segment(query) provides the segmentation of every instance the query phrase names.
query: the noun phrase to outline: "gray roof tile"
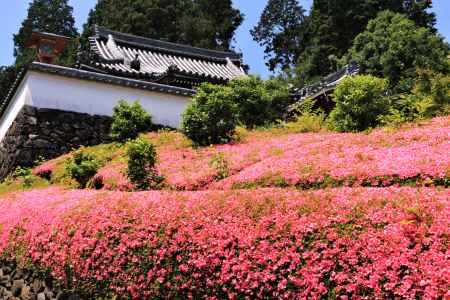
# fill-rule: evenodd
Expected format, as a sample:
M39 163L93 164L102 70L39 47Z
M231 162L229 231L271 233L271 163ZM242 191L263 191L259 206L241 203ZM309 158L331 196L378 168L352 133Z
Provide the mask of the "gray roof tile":
M225 82L240 76L247 75L241 66L241 59L240 55L233 52L218 51L198 48L177 44L134 36L116 32L96 26L96 35L90 39L91 45L91 49L100 58L93 63L95 67L116 75L122 74L127 77L151 77L156 78L165 76L171 73L178 75L191 76L198 78L203 78L207 81L212 80ZM141 64L141 69L137 71L131 68L130 63L135 57L137 53Z

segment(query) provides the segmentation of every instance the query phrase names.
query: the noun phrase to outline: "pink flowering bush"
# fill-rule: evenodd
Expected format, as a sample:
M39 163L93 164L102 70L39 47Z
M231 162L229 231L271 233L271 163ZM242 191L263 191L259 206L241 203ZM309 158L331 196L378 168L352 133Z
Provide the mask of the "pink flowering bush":
M377 188L343 188L303 192L290 189L264 189L235 191L155 192L130 193L52 188L8 195L0 200L0 251L3 255L27 262L51 271L56 278L70 281L77 288L91 297L113 295L135 299L172 298L243 299L321 299L326 298L357 299L419 299L440 299L450 297L450 210L448 189L403 187Z
M450 157L447 152L450 147L450 125L449 118L436 119L426 126L409 128L392 133L379 129L368 135L360 134L330 134L315 142L301 144L295 148L289 148L279 156L270 156L211 186L222 189L262 186L296 186L302 188L313 188L344 185L355 186L386 186L398 184L443 185L450 186ZM280 149L286 149L283 144L279 142Z
M147 133L147 138L155 144L159 159L155 171L165 176L164 191L128 193L136 188L126 178L127 156L118 145L85 148L102 157L103 166L92 179L92 186L105 190L72 190L54 187L19 193L10 193L0 198L0 253L3 259L11 259L53 275L56 279L73 287L87 298L178 299L450 299L450 207L449 203L450 163L450 117L442 117L418 124L411 124L398 129L376 129L369 133L319 133L295 134L280 130L249 132L241 142L194 149L178 132ZM51 173L51 182L71 188L70 182L64 185L64 169L66 158L62 157L35 168L34 175Z
M318 188L328 186L387 186L399 184L418 185L434 185L449 186L450 158L447 154L450 147L450 117L442 117L420 124L412 124L396 130L377 129L369 133L317 133L295 134L287 132L254 131L249 133L243 141L222 145L194 149L179 133L169 132L150 133L146 137L155 143L159 159L155 170L164 177L166 189L179 190L197 190L243 188L266 186L296 186L300 188ZM103 182L103 189L124 191L134 189L125 174L127 166L123 149L116 149L116 153L109 154L111 158L98 172L95 178ZM224 179L223 170L217 169L213 161L220 156L228 169Z
M447 153L450 146L450 117L435 119L423 125L410 126L399 130L378 129L368 134L339 133L293 134L271 134L253 133L243 142L203 148L182 147L173 149L170 144L157 146L159 161L157 165L158 172L164 176L166 185L172 189L185 190L224 189L261 186L280 186L293 185L303 188L343 185L360 186L387 186L395 184L449 185L450 157ZM121 191L128 184L125 175L126 163L120 163L111 167L107 165L102 171L103 176L122 183L117 185ZM229 177L219 181L218 171L210 162L219 155L225 159L229 168L228 173Z

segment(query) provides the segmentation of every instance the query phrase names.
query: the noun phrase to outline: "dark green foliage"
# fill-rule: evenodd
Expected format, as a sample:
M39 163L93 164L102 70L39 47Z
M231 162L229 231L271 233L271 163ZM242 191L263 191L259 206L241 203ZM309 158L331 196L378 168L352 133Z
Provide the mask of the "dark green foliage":
M17 69L13 66L2 66L4 67L0 67L0 104L4 98L5 99L10 89L12 84L16 79L18 75Z
M17 59L17 63L20 65L24 65L31 61L34 57L33 50L26 50L25 45L26 41L30 38L32 31L38 31L52 33L74 38L78 35L75 25L75 20L72 14L74 9L68 4L68 0L35 0L30 3L27 18L22 23L22 25L18 33L14 35L14 55Z
M152 119L150 114L143 109L141 105L137 101L130 105L128 102L122 100L114 107L113 116L113 120L111 126L111 135L114 140L122 142L127 140L136 138L139 133L147 131L152 128Z
M388 113L389 107L389 99L386 95L387 87L388 86L386 80L368 75L363 76L347 77L340 83L334 92L334 99L336 103L336 107L330 114L330 121L335 130L342 131L360 131L375 127L379 124L380 118Z
M275 116L274 117L275 112L272 108L271 96L266 89L263 81L258 77L251 76L246 78L241 78L231 81L229 85L231 89L230 97L235 104L238 110L238 118L240 122L248 128L252 128L269 124L274 120Z
M81 149L74 152L71 161L67 164L66 169L67 174L78 183L80 188L86 188L89 182L92 178L97 172L101 165L100 161L97 160L95 156L84 152L82 149Z
M293 104L295 101L291 96L288 82L285 78L278 77L268 79L264 83L264 87L271 99L271 109L273 113L273 119L269 121L272 123L280 120L284 120L289 117L289 106Z
M231 0L144 0L103 0L98 2L95 8L90 12L88 21L84 28L83 39L84 44L88 37L93 34L93 25L97 24L121 32L157 39L165 39L171 42L177 42L205 48L229 50L235 31L243 21L243 16L238 9L233 8Z
M433 32L436 32L435 26L436 22L436 14L429 12L432 7L432 1L430 0L421 1L413 0L403 0L403 6L403 10L393 10L405 14L411 20L415 22L418 27L424 27L429 29Z
M237 108L235 103L231 98L231 88L226 86L222 86L204 83L200 86L195 96L183 115L182 126L182 130L185 135L192 140L195 144L204 146L205 145L225 143L231 140L233 134L237 123Z
M138 138L138 139L131 141L127 144L128 166L127 171L127 175L131 182L140 190L147 190L160 184L163 180L162 176L158 176L155 170L155 166L157 158L157 154L154 145L146 139Z
M268 66L272 72L279 67L283 70L291 68L297 61L303 42L304 42L302 29L305 21L304 10L300 5L297 0L269 0L262 14L258 24L251 31L254 40L264 47Z
M358 34L364 31L369 21L377 16L378 13L384 10L390 10L394 12L403 13L419 26L425 26L434 31L435 15L426 10L431 7L431 1L393 0L314 0L310 14L306 19L305 24L302 29L304 40L298 61L297 72L300 82L309 82L333 72L336 68L336 60L344 55L351 46L354 39Z
M232 137L237 123L240 123L248 128L270 125L282 119L286 116L287 108L292 102L289 92L288 85L283 80L277 79L271 79L267 81L263 81L258 77L251 76L243 78L239 78L232 81L226 86L216 86L209 84L202 85L198 91L193 101L183 115L182 129L185 134L198 145L205 145L229 142Z
M349 57L359 63L364 72L388 79L391 86L397 87L397 91L404 92L412 89L409 83L411 78L415 77L416 68L424 68L439 72L445 73L449 72L450 68L447 58L450 49L440 36L435 35L429 30L425 28L417 27L414 22L408 19L403 15L394 13L389 11L381 12L377 18L369 22L367 29L356 37L353 46L349 51Z
M290 96L289 87L286 81L281 78L274 78L264 81L258 77L252 76L243 78L235 79L228 84L231 89L231 99L235 102L237 109L239 122L249 128L254 128L260 126L265 126L270 125L278 121L286 118L288 114L288 107L294 101Z

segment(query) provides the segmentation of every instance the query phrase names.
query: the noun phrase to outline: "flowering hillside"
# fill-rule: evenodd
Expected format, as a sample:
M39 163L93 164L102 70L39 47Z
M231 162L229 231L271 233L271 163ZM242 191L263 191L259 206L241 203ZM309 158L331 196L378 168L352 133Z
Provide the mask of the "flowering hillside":
M450 159L448 152L450 145L450 117L436 119L420 125L407 126L399 130L378 129L368 134L336 133L320 133L298 134L278 132L250 132L238 143L195 149L178 133L165 132L157 134L151 133L147 137L157 144L159 160L157 167L159 171L166 179L165 183L169 189L184 190L243 188L263 186L295 186L303 188L346 185L357 186L387 186L399 183L404 184L418 183L422 185L434 184L449 185ZM116 190L127 190L132 187L124 175L126 168L126 160L123 156L124 151L120 149L113 153L106 164L96 175L96 180L103 182L105 189ZM64 161L64 157L54 161L49 162L38 168L36 173L54 169Z
M131 295L133 299L167 298L172 299L199 298L224 299L247 298L311 299L343 297L364 298L376 298L435 299L450 295L450 252L449 248L450 224L449 190L432 188L343 188L304 192L287 189L261 189L252 191L146 192L131 194L117 192L71 191L54 188L11 195L0 203L2 231L0 242L0 250L10 253L25 253L34 264L51 269L55 277L66 281L68 274L75 285L92 296L100 289L122 295Z
M2 257L50 274L88 298L181 299L450 299L450 189L450 116L396 129L381 129L359 134L342 134L332 133L300 134L277 130L242 132L238 143L194 149L180 134L172 132L150 133L146 136L155 143L159 158L157 172L165 177L164 190L128 193L134 188L124 174L126 159L122 145L103 145L84 149L96 155L103 165L94 178L103 190L77 190L63 173L69 155L45 163L34 170L35 174L51 177L50 182L39 180L39 188L3 194L0 199L0 249Z

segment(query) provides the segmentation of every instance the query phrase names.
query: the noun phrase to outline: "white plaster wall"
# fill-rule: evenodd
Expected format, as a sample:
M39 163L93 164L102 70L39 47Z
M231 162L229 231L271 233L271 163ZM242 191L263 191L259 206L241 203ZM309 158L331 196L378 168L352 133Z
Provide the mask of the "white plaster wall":
M40 108L56 109L96 115L101 115L112 116L113 110L119 100L125 100L129 102L139 101L146 111L151 113L154 123L179 128L181 115L191 100L191 98L169 94L124 87L115 85L70 78L33 71L29 71L15 95L6 112L0 121L0 141L1 141L17 115L20 111L24 104Z
M32 96L27 99L32 101L25 104L41 108L47 108L64 110L90 114L93 115L103 115L112 116L113 110L119 100L125 100L131 102L138 100L145 109L152 114L154 123L175 127L179 127L182 113L190 101L190 98L163 93L154 92L83 80L75 79L35 72L30 72L27 84Z
M27 83L29 78L28 73L22 81L18 88L14 97L10 103L2 117L0 119L0 143L4 137L24 105L26 103L31 101L31 92Z

